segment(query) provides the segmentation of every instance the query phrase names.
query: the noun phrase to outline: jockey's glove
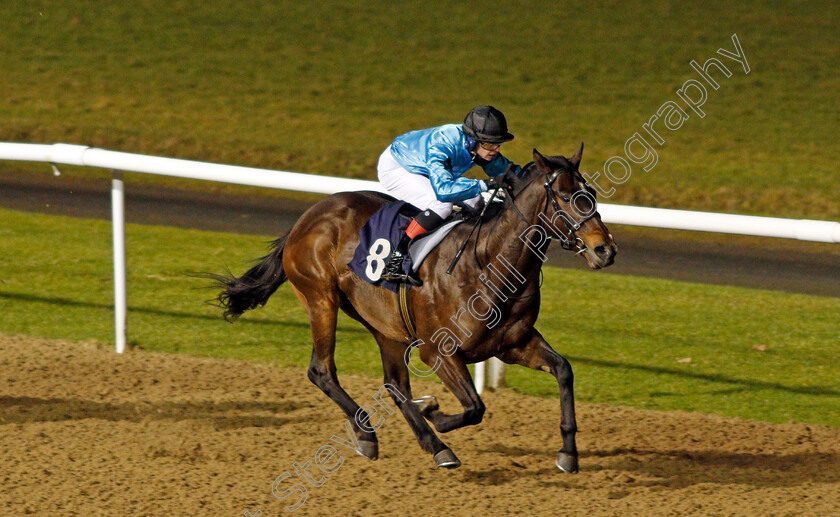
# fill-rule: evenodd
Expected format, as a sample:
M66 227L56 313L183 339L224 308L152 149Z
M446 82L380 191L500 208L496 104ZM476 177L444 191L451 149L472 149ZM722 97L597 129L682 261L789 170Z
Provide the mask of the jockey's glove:
M485 185L487 190L492 190L501 188L506 189L507 187L504 176L495 176L489 178L485 180L481 180Z

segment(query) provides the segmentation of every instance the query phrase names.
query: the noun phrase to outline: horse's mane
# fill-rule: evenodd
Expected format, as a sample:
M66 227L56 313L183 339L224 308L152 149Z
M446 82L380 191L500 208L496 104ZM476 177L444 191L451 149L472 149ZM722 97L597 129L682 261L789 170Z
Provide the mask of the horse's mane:
M518 194L528 184L537 179L539 172L534 161L532 161L523 166L520 174L518 178L519 183L520 183L518 191L515 189L514 195ZM559 163L555 161L554 165L561 165L556 171L559 172L568 172L572 174L574 179L582 183L588 190L591 188L587 183L586 179L577 168L572 169L567 166L563 166ZM544 157L550 161L553 157Z
M520 176L519 176L521 180L526 180L530 179L532 174L536 171L536 166L535 162L531 161L522 166Z
M514 198L529 184L538 178L538 171L534 162L529 162L522 167L519 175L512 179L513 173L505 173L515 185L513 194ZM489 222L495 220L506 210L511 208L511 200L510 193L506 192L503 202L493 202L487 209L483 217L483 222ZM475 222L479 216L478 212L464 217L465 221L470 222Z

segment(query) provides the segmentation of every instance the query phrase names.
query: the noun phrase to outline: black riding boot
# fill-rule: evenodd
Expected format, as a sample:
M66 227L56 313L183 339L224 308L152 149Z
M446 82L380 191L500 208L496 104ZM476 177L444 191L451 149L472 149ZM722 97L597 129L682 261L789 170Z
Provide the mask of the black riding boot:
M408 253L408 247L411 239L408 235L403 234L402 238L390 257L388 262L385 266L380 279L396 282L406 282L417 286L422 285L422 281L411 271L407 274L403 274L403 265L405 257Z
M419 279L416 272L410 270L408 274L403 274L402 269L405 256L408 254L409 243L413 238L438 228L444 221L441 217L431 210L427 209L416 216L409 225L385 267L381 278L389 281L400 282L406 282L416 286L422 285L422 280Z

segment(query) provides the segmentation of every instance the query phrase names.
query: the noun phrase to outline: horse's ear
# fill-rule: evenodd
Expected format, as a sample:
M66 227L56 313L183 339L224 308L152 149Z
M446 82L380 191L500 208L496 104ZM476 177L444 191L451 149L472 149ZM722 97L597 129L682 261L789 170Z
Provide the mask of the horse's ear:
M576 171L579 167L579 166L582 156L584 145L582 141L580 148L574 156L572 157L570 161L573 166L573 167Z
M545 157L534 148L533 153L534 162L537 166L540 171L544 173L550 173L551 169Z

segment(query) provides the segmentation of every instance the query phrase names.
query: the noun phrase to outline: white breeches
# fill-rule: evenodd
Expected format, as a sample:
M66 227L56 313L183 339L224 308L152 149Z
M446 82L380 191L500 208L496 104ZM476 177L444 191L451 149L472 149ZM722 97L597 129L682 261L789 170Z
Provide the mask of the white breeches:
M453 203L438 200L429 178L418 174L413 174L402 167L393 157L389 146L380 156L378 164L378 178L389 194L400 200L407 201L421 210L431 210L444 219L452 213ZM481 198L481 195L463 202L474 208Z

